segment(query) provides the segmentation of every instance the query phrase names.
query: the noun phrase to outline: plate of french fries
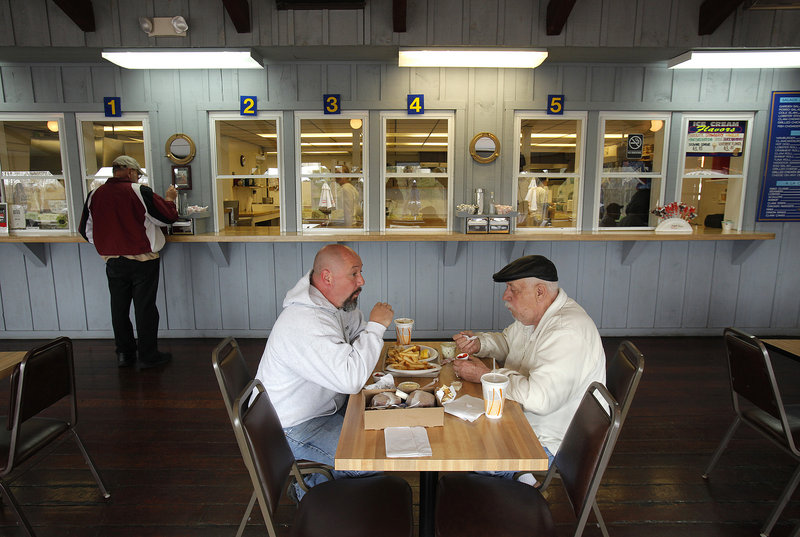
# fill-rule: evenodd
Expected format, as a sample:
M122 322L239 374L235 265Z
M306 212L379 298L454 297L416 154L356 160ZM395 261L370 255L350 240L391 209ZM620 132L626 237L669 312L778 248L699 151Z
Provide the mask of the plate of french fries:
M439 355L433 348L417 345L409 345L390 348L388 351L384 362L385 370L400 376L419 376L426 375L437 372L441 369L440 365L433 363L433 360Z

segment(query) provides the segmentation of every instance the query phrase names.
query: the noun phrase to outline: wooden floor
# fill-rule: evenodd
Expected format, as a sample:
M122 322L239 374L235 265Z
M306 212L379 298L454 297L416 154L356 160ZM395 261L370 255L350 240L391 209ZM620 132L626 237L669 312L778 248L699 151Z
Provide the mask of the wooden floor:
M14 491L39 536L233 537L252 490L239 454L210 363L210 354L218 339L162 339L162 350L172 351L175 361L160 371L117 370L111 340L75 340L76 373L79 390L80 432L112 495L109 502L103 501L73 442L67 442L16 481ZM760 437L742 428L707 483L701 479L701 472L732 418L722 338L634 338L646 358L645 374L598 496L600 507L613 537L755 537L794 468L791 459ZM776 357L775 364L787 401L800 402L800 363ZM573 520L557 483L549 494L561 536L570 535ZM795 495L771 536L786 537L800 518L800 503ZM0 506L0 535L23 536L7 505ZM263 348L264 340L239 341L254 370ZM29 349L37 341L1 340L0 350ZM259 512L255 514L244 535L265 535ZM292 515L293 505L284 502L279 517L288 524ZM609 338L603 340L610 355L620 339ZM7 381L1 381L0 401L8 401ZM594 525L583 534L589 537L601 535ZM416 490L416 475L402 474Z

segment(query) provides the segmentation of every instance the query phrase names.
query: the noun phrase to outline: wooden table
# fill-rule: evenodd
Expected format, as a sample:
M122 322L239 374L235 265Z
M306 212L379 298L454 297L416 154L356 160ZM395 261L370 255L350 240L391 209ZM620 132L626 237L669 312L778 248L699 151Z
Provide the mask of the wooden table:
M0 379L10 376L15 366L21 362L26 354L26 351L6 351L4 352L0 352Z
M800 360L800 339L762 339L762 341L768 349L775 350L786 355L793 359Z
M335 470L380 471L420 471L420 537L433 536L435 490L439 471L545 471L548 465L548 458L518 403L507 400L502 418L492 421L483 416L471 423L445 413L443 427L432 427L426 429L433 453L432 457L408 458L386 458L383 430L364 430L363 413L365 402L361 393L350 396L335 459ZM443 367L439 375L439 384L449 384L455 379L451 363ZM459 396L465 394L482 397L480 384L464 382ZM439 350L439 342L414 342L432 347ZM394 346L394 341L384 344L383 357L389 347ZM422 386L433 379L415 378ZM378 369L382 369L383 361L381 357Z

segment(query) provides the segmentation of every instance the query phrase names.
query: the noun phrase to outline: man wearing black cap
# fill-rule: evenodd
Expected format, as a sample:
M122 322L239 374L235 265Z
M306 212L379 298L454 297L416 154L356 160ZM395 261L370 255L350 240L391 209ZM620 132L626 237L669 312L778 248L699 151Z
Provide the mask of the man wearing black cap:
M175 204L178 192L173 185L168 188L163 198L154 193L149 187L138 183L139 177L146 174L134 157L121 155L112 162L113 175L106 183L90 193L85 204L79 228L81 235L94 246L105 262L111 302L111 315L119 368L136 364L138 353L139 369L158 366L170 362L171 354L158 351L157 338L159 316L156 304L160 265L159 250L165 245L165 237L161 229L179 218ZM138 340L138 347L129 317L131 301L134 305Z
M516 321L500 333L481 332L473 339L469 339L473 334L467 331L456 334L454 338L460 351L480 357L491 357L503 364L496 371L508 376L510 381L507 391L507 397L520 403L532 427L551 459L558 449L568 426L588 386L594 381L605 382L605 356L600 336L594 323L587 313L559 287L556 266L548 259L536 254L515 260L493 275L493 281L507 284L502 298ZM457 375L466 380L479 383L481 375L491 370L473 356L468 361L455 361L454 366Z

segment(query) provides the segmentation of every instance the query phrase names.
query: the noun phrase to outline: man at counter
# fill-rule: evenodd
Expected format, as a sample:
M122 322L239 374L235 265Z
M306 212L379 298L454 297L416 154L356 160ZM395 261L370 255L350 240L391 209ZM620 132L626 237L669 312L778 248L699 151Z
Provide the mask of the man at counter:
M343 177L336 177L336 182L341 188L341 202L343 214L343 223L345 227L354 227L357 225L361 212L360 195L357 188L352 183L351 178ZM345 173L350 171L346 166L342 168Z
M158 351L157 343L159 316L156 303L160 265L159 252L165 244L165 238L161 228L179 219L176 207L177 190L171 185L162 199L147 186L138 184L139 177L145 174L137 161L129 156L121 155L112 162L113 175L106 183L90 193L83 209L79 232L88 242L92 243L105 262L111 302L111 315L119 368L136 364L138 350L139 370L157 366L171 361L171 354ZM138 339L138 348L129 316L131 302L133 300Z
M510 378L506 397L521 404L529 421L548 455L550 462L558 449L568 426L588 386L594 381L605 382L605 355L598 330L589 315L559 287L556 266L548 259L539 255L530 255L515 260L493 275L494 281L507 283L502 299L516 321L500 333L480 332L475 339L469 330L453 336L459 350L474 355L468 360L454 362L454 369L462 379L479 383L481 375L491 370L474 356L494 358L504 366L496 370Z
M273 327L260 362L256 377L265 387L280 419L287 439L295 457L332 465L343 421L347 395L359 392L373 371L379 359L383 344L383 334L394 316L390 304L379 302L372 308L368 321L357 307L357 300L365 281L362 275L362 261L356 252L344 245L330 244L320 249L315 258L313 266L285 296L282 311ZM316 473L305 478L309 487L323 480L324 476ZM355 473L333 471L334 477ZM300 499L303 491L295 485L294 491Z

